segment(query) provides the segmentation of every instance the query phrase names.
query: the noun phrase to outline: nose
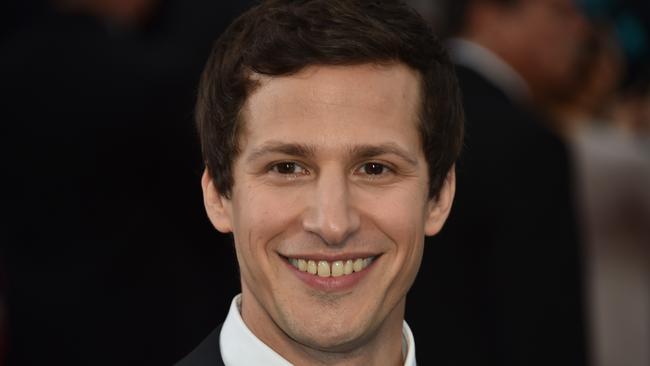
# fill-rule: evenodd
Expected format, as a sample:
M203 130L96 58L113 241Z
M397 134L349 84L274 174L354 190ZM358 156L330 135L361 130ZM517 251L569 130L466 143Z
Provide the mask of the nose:
M358 213L353 204L348 181L346 175L342 173L322 171L312 191L309 204L302 221L304 230L316 234L328 245L334 246L343 244L347 239L359 229L360 223L360 218Z

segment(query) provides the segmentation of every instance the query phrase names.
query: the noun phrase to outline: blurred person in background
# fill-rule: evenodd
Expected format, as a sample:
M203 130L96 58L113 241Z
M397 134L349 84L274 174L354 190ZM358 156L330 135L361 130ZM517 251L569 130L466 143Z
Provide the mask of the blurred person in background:
M215 235L202 212L200 184L201 161L192 120L192 110L196 85L212 42L225 26L246 4L205 0L66 0L25 2L13 0L2 4L12 22L4 25L0 50L0 76L3 99L0 151L3 182L0 228L0 260L5 266L4 306L8 365L132 365L171 364L218 322L231 301L220 292L232 293L239 286L235 264L217 260L232 253L224 238Z
M587 296L589 311L591 357L593 366L642 366L650 364L650 226L650 91L649 65L638 69L631 67L636 61L626 49L627 38L616 30L619 26L613 18L593 28L589 45L585 50L581 67L574 75L580 82L571 97L558 101L556 108L558 130L571 145L576 168L576 180L581 219L584 224ZM647 58L649 53L647 41L639 55Z
M572 191L570 155L566 145L553 129L546 109L551 100L565 95L575 82L573 74L586 40L586 22L579 8L571 0L470 0L447 2L451 53L456 65L466 113L466 144L458 168L457 202L450 216L448 225L437 238L429 239L428 251L425 255L422 275L416 283L408 311L415 329L433 329L434 344L438 344L437 357L426 362L459 365L585 365L587 361L583 299L581 248ZM435 293L430 301L418 294Z

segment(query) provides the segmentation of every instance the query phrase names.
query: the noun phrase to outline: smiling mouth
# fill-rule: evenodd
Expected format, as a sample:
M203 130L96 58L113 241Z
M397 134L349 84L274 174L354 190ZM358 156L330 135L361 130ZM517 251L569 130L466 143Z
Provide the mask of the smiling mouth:
M347 276L362 271L372 264L377 257L378 256L369 256L371 257L333 261L300 259L294 258L285 258L295 269L316 276L325 278L330 277L338 277Z

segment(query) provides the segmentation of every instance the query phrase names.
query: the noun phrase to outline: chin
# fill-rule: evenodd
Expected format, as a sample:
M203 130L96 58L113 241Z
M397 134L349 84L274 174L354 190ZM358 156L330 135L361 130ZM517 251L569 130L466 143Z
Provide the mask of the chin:
M306 327L302 323L298 328L294 328L293 339L299 343L309 347L310 348L328 352L348 352L353 350L366 341L371 333L367 324L363 324L358 322L339 322L322 319L316 323L312 323L310 327Z

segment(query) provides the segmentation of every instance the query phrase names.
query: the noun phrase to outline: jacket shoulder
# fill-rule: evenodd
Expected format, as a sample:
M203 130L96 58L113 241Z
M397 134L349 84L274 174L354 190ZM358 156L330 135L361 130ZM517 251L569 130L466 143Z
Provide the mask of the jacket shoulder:
M176 366L215 366L224 365L223 362L220 351L220 335L223 324L221 324L208 335L193 351L175 365Z

